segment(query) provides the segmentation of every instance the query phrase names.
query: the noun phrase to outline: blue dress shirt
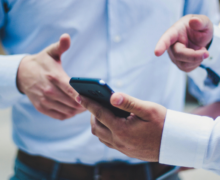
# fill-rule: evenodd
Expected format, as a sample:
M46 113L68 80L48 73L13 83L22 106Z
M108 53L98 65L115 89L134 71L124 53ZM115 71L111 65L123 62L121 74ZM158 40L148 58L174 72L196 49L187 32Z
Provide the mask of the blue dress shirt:
M140 99L155 102L174 110L182 110L184 104L185 86L185 74L178 69L170 60L167 54L157 59L154 54L154 48L161 35L185 13L196 13L208 15L214 22L218 22L218 0L195 0L191 1L177 0L69 0L62 1L57 0L0 0L0 16L1 38L4 48L8 55L0 57L0 108L12 106L13 134L14 141L20 149L31 154L44 156L62 162L92 164L102 161L122 160L131 163L140 163L141 161L130 158L115 150L109 148L99 142L98 138L91 134L90 121L90 115L88 111L64 121L57 120L44 115L37 111L26 96L19 93L16 86L16 77L17 69L22 58L27 54L37 53L52 43L57 41L62 33L68 33L71 37L71 48L63 54L62 59L63 68L70 77L87 77L102 78L117 92L123 92Z

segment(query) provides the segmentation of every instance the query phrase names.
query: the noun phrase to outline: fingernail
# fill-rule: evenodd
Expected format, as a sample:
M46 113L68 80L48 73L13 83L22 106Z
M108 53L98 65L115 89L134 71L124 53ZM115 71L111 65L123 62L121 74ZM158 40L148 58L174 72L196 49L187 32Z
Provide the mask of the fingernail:
M114 105L120 105L122 103L123 99L124 98L120 95L117 95L117 98L114 99L113 104Z
M206 52L203 56L203 59L205 59L209 57L209 56Z
M77 101L75 102L79 102L77 103L81 104L81 97L78 95L75 100Z

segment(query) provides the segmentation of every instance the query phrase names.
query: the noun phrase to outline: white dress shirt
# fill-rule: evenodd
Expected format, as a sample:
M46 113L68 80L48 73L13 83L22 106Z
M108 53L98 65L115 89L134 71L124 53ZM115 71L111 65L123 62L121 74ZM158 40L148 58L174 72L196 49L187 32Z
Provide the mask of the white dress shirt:
M37 53L52 43L57 41L62 33L69 33L71 37L71 48L62 55L62 64L65 71L70 77L87 77L102 78L117 92L123 92L139 99L156 102L170 109L181 111L184 105L185 85L185 74L178 69L170 60L167 54L157 59L154 54L154 49L161 35L185 13L204 14L210 17L214 22L218 22L218 0L195 0L191 1L177 0L69 0L62 1L57 0L0 0L0 16L1 38L4 48L9 55L0 57L0 108L12 106L13 138L19 149L34 155L39 155L62 162L92 164L103 161L121 160L131 163L139 163L143 161L130 158L115 150L109 148L99 142L98 138L91 134L90 119L90 112L85 112L62 122L39 113L26 96L19 93L16 86L16 74L20 60L27 54Z
M160 163L182 166L198 168L202 168L216 172L220 175L220 117L214 120L209 117L194 115L168 110L166 117L165 122L162 138L160 153ZM193 77L195 82L199 84L197 88L191 88L192 93L198 97L204 104L208 104L220 100L220 86L213 90L203 85L205 78L203 74L201 78L195 78L203 73L201 69L193 72ZM213 42L210 49L210 57L204 63L207 67L211 67L214 71L220 75L220 31L219 27L215 26L214 31L214 37Z

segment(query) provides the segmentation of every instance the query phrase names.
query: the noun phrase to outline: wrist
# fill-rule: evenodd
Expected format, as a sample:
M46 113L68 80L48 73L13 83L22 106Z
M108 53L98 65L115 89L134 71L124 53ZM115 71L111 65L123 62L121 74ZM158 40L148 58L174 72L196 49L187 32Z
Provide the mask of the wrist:
M154 149L157 150L156 153L155 158L156 156L156 162L159 162L160 151L161 147L162 138L164 129L165 121L167 113L167 108L164 108L166 107L160 105L159 108L160 106L159 111L160 109L159 113L160 111L160 116L158 116L159 122L158 120L158 125L157 125L158 127L157 132L159 132L158 136L159 138L157 142L157 148Z
M19 93L25 94L23 86L23 74L25 70L25 64L30 60L31 56L32 55L28 55L26 56L22 59L20 63L17 71L16 81L17 89L21 92Z

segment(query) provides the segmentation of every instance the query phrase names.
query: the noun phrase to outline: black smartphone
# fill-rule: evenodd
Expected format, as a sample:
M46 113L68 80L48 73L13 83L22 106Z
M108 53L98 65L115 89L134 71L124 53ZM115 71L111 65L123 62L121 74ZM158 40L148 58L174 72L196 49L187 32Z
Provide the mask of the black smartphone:
M87 97L92 99L100 104L104 107L110 110L114 115L118 117L127 118L130 114L130 113L117 108L111 105L110 100L111 95L115 92L101 79L87 78L72 77L74 78L71 78L69 83L79 94Z

